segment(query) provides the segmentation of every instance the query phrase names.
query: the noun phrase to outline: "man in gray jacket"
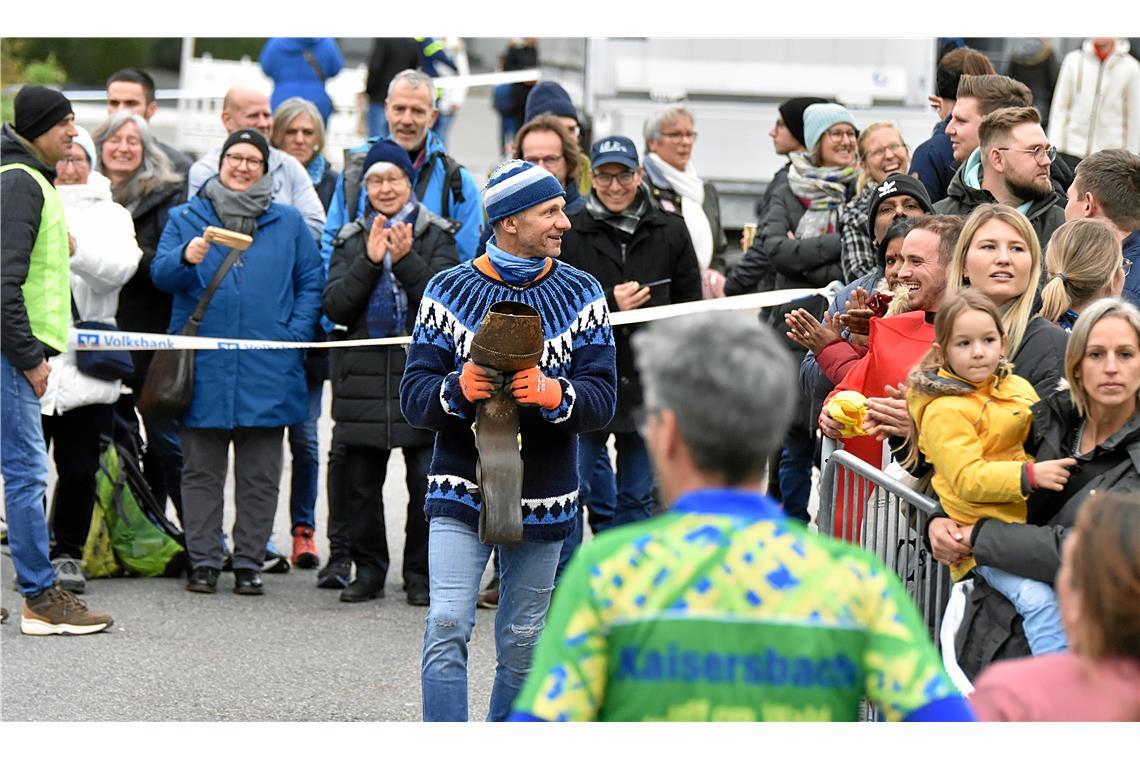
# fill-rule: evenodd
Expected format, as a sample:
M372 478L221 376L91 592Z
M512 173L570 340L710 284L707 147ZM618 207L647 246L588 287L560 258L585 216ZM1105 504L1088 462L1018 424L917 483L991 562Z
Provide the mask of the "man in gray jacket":
M273 176L273 201L294 207L302 214L309 229L318 244L325 222L325 212L307 171L296 159L283 151L271 147L268 171ZM227 135L241 128L258 130L268 141L271 135L272 119L268 96L254 89L243 86L233 86L224 98L221 119ZM188 176L188 198L193 198L208 179L218 173L221 151L220 146L202 156L190 169Z

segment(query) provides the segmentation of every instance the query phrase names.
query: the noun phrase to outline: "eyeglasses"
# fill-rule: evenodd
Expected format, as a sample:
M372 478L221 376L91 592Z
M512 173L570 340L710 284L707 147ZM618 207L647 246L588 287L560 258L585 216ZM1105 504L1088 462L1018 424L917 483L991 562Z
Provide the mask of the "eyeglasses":
M857 133L852 129L833 128L824 133L831 139L836 142L840 142L845 138L851 140L857 140Z
M57 162L64 165L81 165L85 166L89 163L86 157L64 157Z
M551 155L547 156L536 156L530 157L524 156L524 160L534 164L540 164L545 167L554 166L563 161L564 157L563 155Z
M372 175L366 178L365 183L366 187L381 187L385 185L392 187L400 187L403 183L408 182L407 176L401 172L400 174L388 176L376 175Z
M1057 149L1051 145L1049 146L1037 146L1031 149L1024 149L1008 147L999 147L998 150L1006 150L1031 154L1034 159L1038 164L1043 163L1042 159L1047 158L1049 162L1055 161L1057 154Z
M1126 258L1122 258L1121 268L1126 278L1128 276L1131 270L1133 265L1133 261Z
M259 158L253 158L232 154L225 154L224 158L231 168L237 169L245 166L252 170L260 168L265 162Z
M680 142L686 139L693 141L697 140L698 133L695 131L689 131L687 132L674 132L662 133L662 138L674 142Z
M635 172L626 171L618 173L607 173L593 172L594 184L604 188L610 187L615 180L623 187L628 187L632 185L635 178Z
M869 152L866 156L867 159L876 159L885 154L888 150L896 154L904 151L908 148L906 145L900 142L895 142ZM832 138L837 140L840 138Z

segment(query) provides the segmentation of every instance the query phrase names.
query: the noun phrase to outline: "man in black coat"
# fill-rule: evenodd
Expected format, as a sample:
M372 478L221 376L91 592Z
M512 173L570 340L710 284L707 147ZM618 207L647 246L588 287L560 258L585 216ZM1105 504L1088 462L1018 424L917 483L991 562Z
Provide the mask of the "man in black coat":
M593 275L602 285L611 311L628 311L643 307L699 300L702 294L699 267L686 225L679 215L666 212L650 204L642 179L636 147L629 137L615 136L596 141L591 150L593 188L584 209L570 218L571 228L563 237L561 259ZM653 476L645 444L637 429L635 414L642 404L642 390L629 337L637 331L636 325L614 326L617 355L618 387L617 412L605 430L579 436L579 504L589 504L592 468L613 433L617 452L617 501L614 517L607 528L650 517L653 505ZM580 508L574 533L564 541L559 567L560 571L581 541L583 528Z

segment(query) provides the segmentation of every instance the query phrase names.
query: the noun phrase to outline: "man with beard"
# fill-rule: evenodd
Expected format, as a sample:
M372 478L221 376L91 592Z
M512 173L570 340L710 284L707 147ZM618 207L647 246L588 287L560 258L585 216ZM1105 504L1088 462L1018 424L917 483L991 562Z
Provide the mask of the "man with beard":
M947 197L933 206L937 213L967 216L978 206L985 203L999 203L1015 207L1028 218L1043 249L1056 229L1065 222L1064 201L1055 190L1050 175L1050 169L1056 156L1056 149L1051 146L1041 125L1039 112L1033 107L1000 108L983 118L978 128L979 147L968 157L951 182Z

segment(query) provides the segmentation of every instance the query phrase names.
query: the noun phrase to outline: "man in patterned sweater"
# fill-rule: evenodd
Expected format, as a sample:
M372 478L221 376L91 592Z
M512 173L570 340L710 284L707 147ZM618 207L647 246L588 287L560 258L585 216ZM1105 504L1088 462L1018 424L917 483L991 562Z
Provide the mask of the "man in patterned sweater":
M529 676L511 715L517 720L828 721L857 719L864 695L890 720L971 720L973 715L946 675L922 621L897 576L866 551L817 534L783 514L779 505L762 493L766 458L780 444L795 406L794 372L788 355L771 329L742 314L707 314L657 323L633 338L645 392L643 430L664 499L674 506L663 516L610 530L581 547L564 572Z
M593 276L558 261L563 233L569 229L561 185L545 168L514 159L498 167L483 190L484 202L494 232L484 255L434 276L427 286L418 311L400 391L402 413L412 425L437 431L425 505L429 526L430 605L426 623L422 667L423 717L425 721L467 720L467 645L474 627L477 587L493 547L479 542L478 525L481 497L475 476L476 448L472 427L477 403L505 383L520 407L523 543L499 548L501 587L495 627L497 662L488 720L505 720L526 674L549 605L562 540L571 531L577 509L577 434L605 427L615 412L616 400L615 349L604 292ZM535 307L542 319L545 343L539 365L507 376L475 365L469 358L470 341L492 304L508 299Z

